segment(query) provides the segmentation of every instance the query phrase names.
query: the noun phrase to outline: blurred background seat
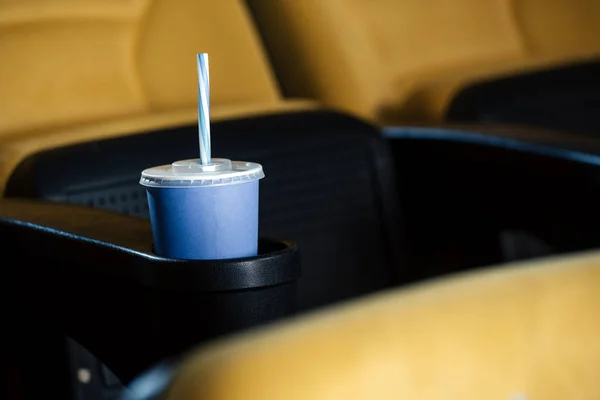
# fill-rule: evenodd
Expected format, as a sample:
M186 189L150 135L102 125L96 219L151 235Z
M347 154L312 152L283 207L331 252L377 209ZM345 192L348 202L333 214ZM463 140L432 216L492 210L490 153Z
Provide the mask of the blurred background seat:
M0 183L3 187L13 168L28 154L68 144L119 136L173 126L193 124L197 117L197 95L194 56L197 52L210 52L213 119L217 120L234 116L306 107L282 100L258 38L244 9L237 0L223 0L218 5L204 2L183 1L176 7L166 0L134 0L129 2L109 1L75 2L71 1L25 2L0 2L0 84L3 89L0 98L0 143L3 147L0 162Z
M556 257L525 263L519 263L439 280L415 287L395 290L346 303L296 320L209 345L192 353L176 372L164 398L169 400L214 399L243 400L300 399L388 399L411 398L429 400L456 398L472 400L486 398L509 399L565 398L592 399L600 396L600 387L596 378L596 367L600 359L600 322L596 316L600 298L597 288L600 283L600 253L596 251L567 257ZM141 379L135 386L143 387Z
M296 240L302 249L303 273L298 289L298 307L303 311L398 284L402 275L400 223L392 162L380 132L371 125L344 114L323 110L311 102L282 99L245 5L237 0L171 2L159 0L120 2L2 2L0 9L0 83L3 88L0 98L0 185L4 196L38 198L52 201L82 204L148 218L145 191L138 183L143 168L198 156L196 52L210 53L213 136L213 155L255 161L264 165L267 177L261 184L261 235ZM86 400L118 398L122 385L94 356L72 341L55 343L42 380L31 368L41 368L37 361L57 336L49 331L44 341L19 344L22 384L30 391L61 390L65 375L60 363L68 360L70 377L67 385L72 398Z
M411 123L438 123L445 120L534 124L538 126L600 133L600 121L595 112L600 102L600 50L599 33L600 3L594 0L564 0L549 2L542 0L496 0L483 2L475 0L424 2L416 0L324 1L248 0L284 93L288 97L314 98L324 104L387 126Z
M265 45L284 95L313 98L327 105L361 117L383 127L400 178L409 270L420 278L446 273L452 265L459 269L598 246L594 202L599 198L598 171L600 149L597 137L588 133L600 132L600 44L597 40L600 3L594 0L554 1L527 0L514 2L504 0L436 2L380 0L364 1L323 1L247 0Z

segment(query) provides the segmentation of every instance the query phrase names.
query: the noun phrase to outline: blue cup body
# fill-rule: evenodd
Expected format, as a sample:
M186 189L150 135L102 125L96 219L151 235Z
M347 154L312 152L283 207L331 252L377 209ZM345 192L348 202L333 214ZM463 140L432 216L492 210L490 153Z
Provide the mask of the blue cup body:
M258 249L258 224L259 180L248 182L217 186L168 188L147 187L147 196L154 240L154 250L157 255L168 258L210 260L256 256Z

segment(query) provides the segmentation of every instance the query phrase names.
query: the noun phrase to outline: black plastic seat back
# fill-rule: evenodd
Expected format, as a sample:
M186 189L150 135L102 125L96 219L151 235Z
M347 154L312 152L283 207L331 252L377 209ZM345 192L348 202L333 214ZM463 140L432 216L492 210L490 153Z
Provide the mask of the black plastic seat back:
M304 274L299 283L299 310L308 309L376 290L397 283L400 270L398 255L399 240L396 230L398 223L391 164L386 145L376 129L358 120L333 112L313 111L247 118L213 124L213 154L218 157L261 162L268 177L261 182L260 235L295 240L300 246ZM18 166L7 185L6 196L44 198L52 201L83 204L147 218L148 213L144 188L138 184L141 171L148 167L198 156L197 126L174 129L70 146L32 155Z
M597 111L600 106L600 62L596 61L546 70L526 73L510 77L478 83L465 89L457 95L450 106L446 117L448 121L464 123L475 122L490 124L518 124L571 132L596 134L600 133L600 118Z

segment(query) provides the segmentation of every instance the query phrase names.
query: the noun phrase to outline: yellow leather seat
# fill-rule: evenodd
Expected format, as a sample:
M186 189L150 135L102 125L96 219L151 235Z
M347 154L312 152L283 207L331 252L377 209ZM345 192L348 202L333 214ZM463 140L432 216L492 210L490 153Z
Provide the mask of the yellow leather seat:
M386 125L409 121L440 121L450 102L460 89L479 81L515 74L521 71L536 70L600 58L600 3L596 0L458 0L454 1L388 0L351 1L347 0L305 0L299 1L277 0L249 0L284 91L290 95L317 99L326 105L344 110Z
M379 294L288 322L231 338L202 349L189 357L179 369L167 393L167 400L243 400L300 399L305 400L350 399L474 399L534 400L539 399L600 399L600 383L597 378L597 368L600 362L600 250L581 254L520 263L436 281L409 288Z
M197 118L197 101L195 53L208 52L210 56L211 76L212 118L216 121L236 116L309 107L309 104L282 101L247 11L239 0L202 1L184 0L173 2L166 0L94 1L56 0L19 2L0 0L0 155L0 193L13 169L23 158L32 153L69 144L176 126L193 124Z

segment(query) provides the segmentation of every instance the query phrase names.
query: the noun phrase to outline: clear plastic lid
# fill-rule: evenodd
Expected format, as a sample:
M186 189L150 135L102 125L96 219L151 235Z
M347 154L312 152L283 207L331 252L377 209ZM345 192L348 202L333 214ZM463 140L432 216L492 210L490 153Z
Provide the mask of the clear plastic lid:
M170 165L166 165L150 168L143 171L140 180L140 184L148 187L171 188L206 187L226 185L250 182L261 179L265 176L261 165L257 163L238 161L232 161L227 159L213 158L210 164L204 165L200 164L199 159L193 159L174 162Z

